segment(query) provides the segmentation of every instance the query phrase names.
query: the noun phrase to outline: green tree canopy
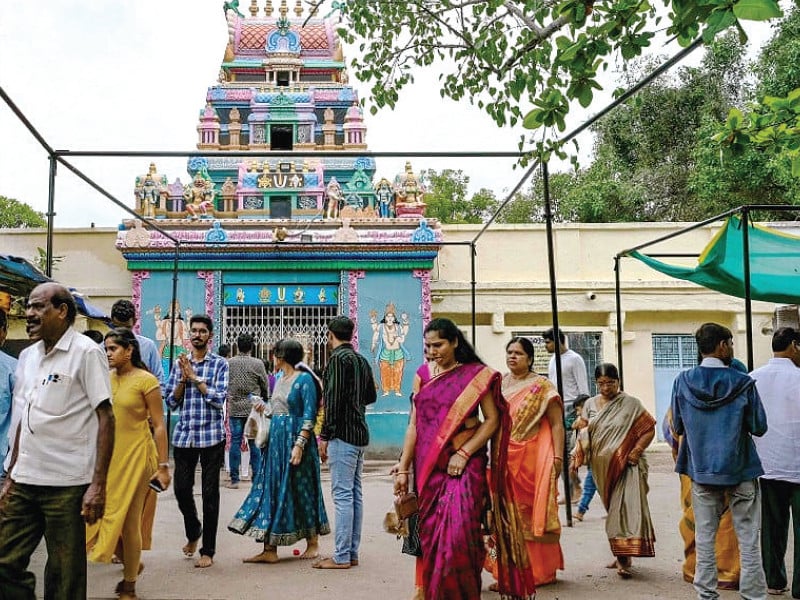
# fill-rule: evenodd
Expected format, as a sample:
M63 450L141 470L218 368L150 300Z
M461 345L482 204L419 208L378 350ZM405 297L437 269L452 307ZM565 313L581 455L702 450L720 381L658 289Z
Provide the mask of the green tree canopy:
M734 34L726 34L711 43L699 67L678 69L674 76L662 76L596 124L595 157L588 167L569 174L552 175L550 185L555 220L571 222L665 221L698 221L744 204L800 204L800 182L791 178L790 163L784 157L770 156L751 148L745 148L736 156L721 160L720 148L709 142L732 105L742 107L764 83L748 76L751 67L746 60L745 49ZM499 220L509 222L540 221L541 183L537 177L529 189L504 210ZM640 79L657 61L633 61L624 75L623 85ZM789 213L775 213L764 218L787 218ZM781 72L779 64L773 71Z
M713 139L734 163L754 148L763 153L775 168L787 171L792 177L800 177L800 9L796 7L778 26L776 35L765 45L754 69L759 79L755 101L745 110L736 107L731 110L726 121L718 127Z
M484 221L496 210L497 201L492 190L481 189L468 199L468 192L469 176L465 175L462 170L445 169L441 171L423 170L419 175L426 189L424 200L426 204L426 215L443 223L480 223Z
M0 228L13 228L46 227L46 222L44 216L41 212L36 211L26 203L10 198L4 196L0 196Z
M483 108L498 125L515 124L524 117L526 126L566 128L565 118L574 100L587 108L592 102L595 90L600 89L599 76L617 56L627 61L641 55L658 31L665 30L686 46L700 34L707 42L729 27L737 27L744 36L739 20L768 20L782 15L776 0L661 0L668 10L665 24L650 0L438 0L434 3L427 0L350 0L340 5L343 21L338 31L345 41L359 45L360 54L351 64L358 78L371 84L372 109L395 105L403 88L414 81L416 69L434 66L440 70L441 95L457 100L465 98ZM525 116L531 103L535 108Z

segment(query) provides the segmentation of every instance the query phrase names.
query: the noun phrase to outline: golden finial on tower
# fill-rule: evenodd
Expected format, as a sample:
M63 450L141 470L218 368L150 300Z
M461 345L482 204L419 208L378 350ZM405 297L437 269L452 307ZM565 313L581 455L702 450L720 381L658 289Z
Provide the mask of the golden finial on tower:
M281 5L279 11L281 18L285 19L287 17L288 11L287 0L281 0Z
M258 7L257 0L251 0L249 11L251 15L253 18L257 17L258 11Z
M273 12L273 7L272 2L271 0L267 0L265 5L264 12L267 17L271 17L271 16Z
M296 5L294 11L298 18L302 16L303 12L303 8L302 5L301 0L296 0Z

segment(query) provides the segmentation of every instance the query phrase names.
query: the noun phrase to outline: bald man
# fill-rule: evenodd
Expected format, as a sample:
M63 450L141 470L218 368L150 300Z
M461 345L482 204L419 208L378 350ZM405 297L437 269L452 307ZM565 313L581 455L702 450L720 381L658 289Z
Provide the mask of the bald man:
M44 600L78 600L86 598L85 524L97 521L104 514L106 477L114 443L114 421L107 358L98 344L75 331L76 305L69 291L57 283L46 283L36 287L29 296L26 308L26 330L33 344L21 353L16 374L13 406L23 408L19 415L7 478L0 489L0 600L35 599L35 575L27 569L31 556L44 536L48 552L44 585Z

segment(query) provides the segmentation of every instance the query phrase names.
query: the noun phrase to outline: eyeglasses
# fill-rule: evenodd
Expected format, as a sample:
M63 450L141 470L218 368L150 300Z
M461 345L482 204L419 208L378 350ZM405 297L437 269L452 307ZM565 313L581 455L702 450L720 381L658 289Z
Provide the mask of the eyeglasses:
M605 387L613 387L619 385L619 381L615 380L596 380L596 384L598 388Z

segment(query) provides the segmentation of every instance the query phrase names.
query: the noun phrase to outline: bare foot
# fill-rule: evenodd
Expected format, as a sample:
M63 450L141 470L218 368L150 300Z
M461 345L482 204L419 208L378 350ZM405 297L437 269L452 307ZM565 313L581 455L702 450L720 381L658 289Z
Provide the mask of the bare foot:
M213 565L213 561L212 557L205 555L201 555L197 562L195 564L195 568L207 568Z
M251 557L245 558L241 561L244 563L262 563L273 564L279 562L279 558L276 550L265 550L260 553Z
M198 545L200 540L199 536L197 539L188 542L183 546L182 550L183 554L187 557L192 557L197 550Z
M319 557L319 548L317 538L307 539L307 545L305 551L301 554L299 558L307 560L310 559L314 559Z
M488 590L494 592L498 592L499 590L498 584L496 582L489 585Z
M422 587L415 587L415 591L412 600L424 600L424 591Z

